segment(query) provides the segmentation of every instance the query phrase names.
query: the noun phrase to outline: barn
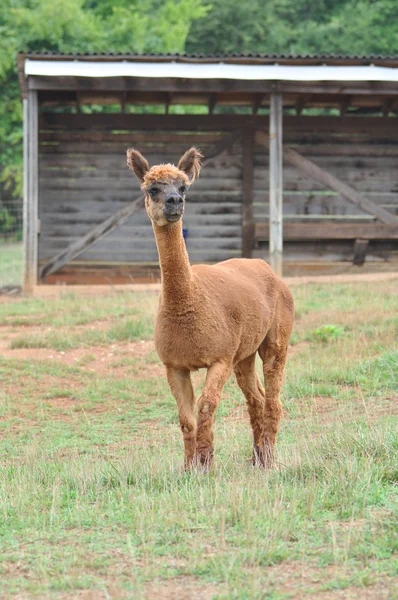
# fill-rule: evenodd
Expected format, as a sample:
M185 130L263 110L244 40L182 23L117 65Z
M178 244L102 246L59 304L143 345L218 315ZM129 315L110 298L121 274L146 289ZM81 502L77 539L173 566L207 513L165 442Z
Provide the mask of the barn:
M398 57L287 56L239 55L228 56L74 55L20 53L17 61L24 108L24 212L25 292L45 283L119 283L156 281L159 277L155 242L137 182L126 167L125 148L135 146L153 163L175 161L191 145L198 147L207 159L201 177L189 192L184 220L186 242L191 261L211 263L233 257L260 257L269 260L277 273L342 272L352 265L392 266L398 257Z

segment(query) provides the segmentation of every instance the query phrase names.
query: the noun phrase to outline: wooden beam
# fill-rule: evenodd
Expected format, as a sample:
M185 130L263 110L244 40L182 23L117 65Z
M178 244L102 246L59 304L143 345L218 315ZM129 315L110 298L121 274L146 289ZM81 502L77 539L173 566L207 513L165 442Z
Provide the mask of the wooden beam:
M165 114L168 115L169 113L170 106L172 103L173 96L172 93L167 93L165 96Z
M38 258L38 187L39 180L38 173L38 93L35 91L28 91L27 99L24 103L24 294L31 294L33 289L37 282Z
M206 115L117 114L65 114L47 112L40 115L40 129L85 130L85 132L123 130L143 131L147 130L210 131L234 130L250 126L260 129L268 129L269 119L268 115L244 115L228 114ZM343 120L338 117L310 116L297 117L284 115L284 136L292 134L307 134L314 131L318 136L323 135L340 133L345 134L363 134L378 139L385 138L397 140L398 136L398 119L391 118L385 119L379 116L371 117L346 116Z
M253 224L252 213L253 191L254 156L254 133L252 129L247 129L244 134L243 147L243 196L242 219L242 255L246 258L251 258L253 247Z
M231 148L232 148L233 144L241 138L243 131L244 130L238 129L228 135L223 137L220 141L215 144L213 148L208 150L206 154L205 160L203 162L203 167L210 163L213 159L217 158L221 153Z
M126 110L126 105L127 95L126 91L123 91L121 94L120 107L121 105L121 113L124 114L125 114Z
M24 293L27 294L31 293L33 289L33 285L30 280L31 261L29 241L29 228L28 226L30 213L29 200L29 186L28 179L29 167L28 163L29 155L28 132L28 126L29 110L28 99L26 96L23 100L23 254L23 263L24 267L23 278L23 283Z
M274 271L280 277L282 273L283 231L282 233L283 219L283 205L282 156L282 96L279 94L271 94L270 101L269 144L269 205L270 215L269 219L270 233L269 246L270 264Z
M62 77L28 76L28 88L34 90L53 90L110 91L158 92L221 93L245 92L249 93L320 94L377 95L396 95L397 91L396 82L387 82L365 81L361 82L331 81L307 82L256 80L214 79L169 78L165 77L154 78L148 77Z
M213 114L215 107L217 103L217 94L211 94L208 99L208 114Z
M107 236L144 207L144 201L142 195L140 195L127 205L90 230L86 235L72 243L68 247L51 258L40 268L40 279L44 282L47 275L55 272L75 258ZM207 156L203 163L204 166L216 158L228 148L232 146L241 135L241 131L239 130L234 132L222 139L214 146L213 150L207 153Z
M312 96L304 95L299 95L297 99L295 108L296 110L296 115L299 116L301 115L303 109L311 97Z
M262 94L259 94L255 99L252 106L252 111L253 115L256 115L262 104L266 96Z
M343 118L346 113L347 109L350 105L351 101L351 97L349 96L344 96L340 104L340 117Z
M374 240L398 240L398 224L362 223L313 222L309 223L284 222L284 241L294 241L351 240L361 239ZM265 223L256 223L254 228L256 241L267 241L269 238L269 229Z
M139 211L144 207L144 200L141 193L140 196L136 198L130 203L98 225L90 230L86 235L80 238L71 244L64 250L58 253L49 260L40 268L40 279L44 282L47 275L55 272L112 232L113 231L127 221L127 219Z
M312 178L324 185L326 187L336 191L359 208L377 218L383 223L398 223L398 219L386 210L372 202L356 190L333 175L322 169L311 161L305 158L296 151L288 147L283 147L284 158L291 164L292 164ZM261 144L267 147L271 147L271 140L268 140L268 136L263 132L256 132L256 141Z
M383 114L384 119L388 118L389 114L393 109L396 99L394 98L388 98L386 99L385 99L382 110Z
M369 243L369 240L357 239L355 242L354 247L354 251L353 264L356 266L361 266L364 264Z

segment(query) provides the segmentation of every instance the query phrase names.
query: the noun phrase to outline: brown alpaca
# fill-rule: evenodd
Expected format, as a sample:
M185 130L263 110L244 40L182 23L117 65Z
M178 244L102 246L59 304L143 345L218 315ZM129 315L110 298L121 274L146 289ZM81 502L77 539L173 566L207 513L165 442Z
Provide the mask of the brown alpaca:
M186 469L198 463L206 468L211 465L213 456L213 430L214 414L220 400L223 388L233 371L246 400L254 438L253 462L262 466L272 466L277 431L282 412L279 396L293 322L294 310L293 298L289 290L264 261L257 259L231 259L215 265L190 265L182 232L182 220L186 191L200 172L202 156L194 147L182 156L177 167L169 164L150 167L146 159L135 149L127 150L127 162L140 181L145 194L145 206L152 223L159 255L162 283L155 333L155 347L166 368L168 383L177 402L180 424L184 440ZM197 415L190 372L206 367L207 373L204 388L197 401ZM262 359L265 384L265 391L256 373L255 360L257 351Z

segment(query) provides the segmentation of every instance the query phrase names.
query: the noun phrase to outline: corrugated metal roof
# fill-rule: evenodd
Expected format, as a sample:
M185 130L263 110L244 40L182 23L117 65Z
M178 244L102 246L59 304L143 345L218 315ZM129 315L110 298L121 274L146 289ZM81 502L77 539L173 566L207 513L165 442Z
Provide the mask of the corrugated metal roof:
M385 61L398 62L398 55L355 55L333 54L321 54L317 55L305 54L277 54L243 53L215 54L209 55L200 53L196 54L176 53L157 54L147 53L142 54L136 53L70 53L48 52L24 52L22 51L18 54L23 57L34 58L41 58L59 60L63 58L67 59L90 60L94 58L101 60L112 60L124 58L127 60L137 60L182 61L187 61L236 62L252 61L257 62L300 61L318 62L327 61L339 61L371 63L381 61Z

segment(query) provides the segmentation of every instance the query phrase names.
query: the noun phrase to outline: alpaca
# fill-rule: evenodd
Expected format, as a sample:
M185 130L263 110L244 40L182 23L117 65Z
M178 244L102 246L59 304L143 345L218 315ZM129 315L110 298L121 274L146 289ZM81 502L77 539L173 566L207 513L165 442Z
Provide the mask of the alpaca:
M232 259L213 265L190 265L182 230L186 191L200 173L202 154L195 148L191 148L181 158L177 166L166 164L150 167L146 159L135 149L127 150L127 163L140 181L145 195L145 206L152 223L159 256L162 286L155 330L155 348L166 369L168 383L177 403L179 420L184 442L186 470L199 465L206 471L213 462L213 425L215 411L220 401L223 388L233 371L246 400L253 434L253 463L263 467L272 467L275 441L282 410L279 396L293 322L294 310L293 297L284 282L275 275L269 265L260 259ZM202 368L207 368L205 384L196 406L190 373ZM255 360L257 351L262 359L265 384L265 391L255 370Z

